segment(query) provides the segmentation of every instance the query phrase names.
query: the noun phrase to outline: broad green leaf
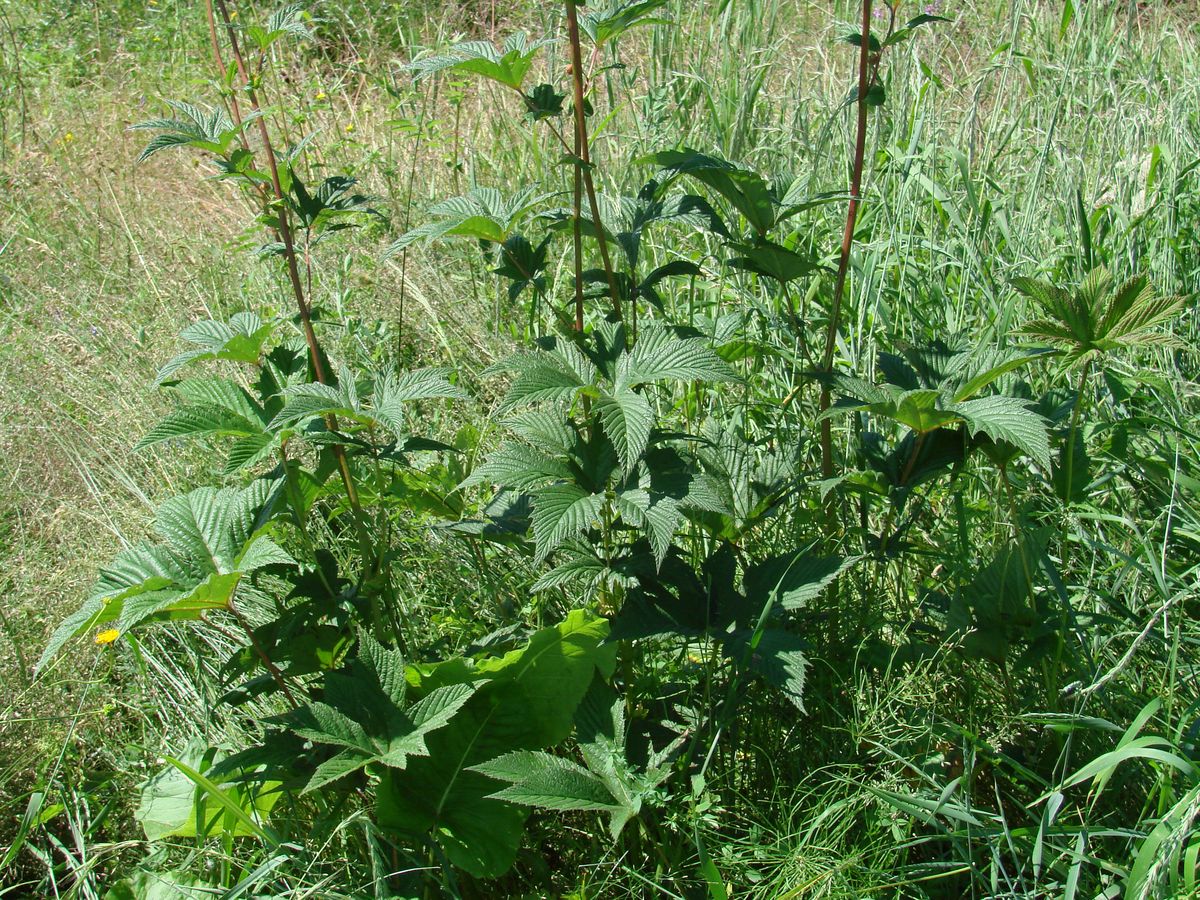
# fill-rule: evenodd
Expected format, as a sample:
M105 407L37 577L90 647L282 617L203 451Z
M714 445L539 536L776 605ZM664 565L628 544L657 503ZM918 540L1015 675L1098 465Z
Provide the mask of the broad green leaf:
M728 260L731 266L773 278L783 284L808 275L820 268L817 262L809 255L782 246L766 239L753 244L733 244L733 248L743 255Z
M756 173L727 161L691 150L685 149L659 152L649 157L652 162L668 170L673 176L688 175L716 191L747 219L749 224L760 237L764 237L776 222L776 203L765 180Z
M135 874L124 878L112 885L104 895L104 900L209 900L212 896L212 888L193 876L182 872L156 872L140 871Z
M619 36L633 27L652 24L668 24L669 20L653 16L654 12L664 6L669 0L616 0L601 6L589 7L588 11L578 19L580 30L599 46Z
M209 837L223 834L233 837L257 836L271 843L278 843L264 827L266 818L282 794L280 782L257 779L252 775L244 781L225 778L219 785L204 776L200 770L207 770L218 757L192 750L185 758L187 762L168 758L169 766L151 778L142 789L140 805L134 814L151 842L171 837Z
M473 470L471 474L460 486L464 488L480 484L490 483L518 490L527 490L543 486L550 482L571 480L572 472L566 463L522 444L508 443L503 445Z
M819 596L842 572L857 560L852 557L831 556L827 557L813 556L798 551L772 557L749 566L744 577L744 586L747 596L760 605L773 595L784 609L792 610L804 608Z
M700 338L680 338L667 327L652 326L644 329L628 358L620 380L629 386L666 380L700 380L712 382L729 382L738 380L737 375L723 359Z
M617 451L623 469L627 474L637 463L646 449L655 419L655 413L647 399L629 388L618 387L611 395L604 393L597 400L595 406L604 428Z
M950 408L959 415L972 433L984 433L993 440L1006 442L1025 452L1047 472L1051 468L1050 451L1045 421L1031 406L1030 402L1019 398L996 395L955 404Z
M455 684L479 684L473 696L447 726L428 735L428 756L411 758L405 770L385 770L378 789L378 819L382 828L412 834L432 833L441 842L451 862L477 877L498 877L511 866L520 843L526 811L490 796L503 785L470 768L516 750L534 750L556 745L570 734L575 710L598 671L612 673L613 647L600 647L609 630L606 621L583 610L572 612L562 624L537 632L525 647L473 664L464 658L409 670L409 679L418 695L427 696L436 689Z
M592 494L573 484L559 484L540 489L534 496L534 509L532 519L532 528L539 562L543 560L560 544L591 527L598 518L603 507L605 498L600 494Z

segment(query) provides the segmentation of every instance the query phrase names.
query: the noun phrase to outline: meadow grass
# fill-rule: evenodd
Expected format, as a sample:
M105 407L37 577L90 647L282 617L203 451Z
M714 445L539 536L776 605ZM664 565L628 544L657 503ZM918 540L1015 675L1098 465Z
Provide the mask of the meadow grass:
M133 164L143 139L125 127L157 113L159 97L189 97L208 76L203 19L185 4L121 2L112 5L0 0L0 409L0 584L0 848L6 846L35 789L65 808L3 875L18 896L48 882L86 898L143 853L131 808L154 759L194 739L235 744L234 725L217 711L212 649L167 637L145 640L138 654L80 649L35 683L30 670L50 632L86 591L99 565L147 531L154 502L205 480L206 456L129 450L167 406L147 387L186 322L286 302L283 280L249 255L226 251L244 240L245 205L179 155ZM886 62L887 105L869 131L865 196L840 356L870 378L877 350L936 337L1000 340L1029 315L1009 286L1014 275L1079 276L1090 257L1123 272L1147 271L1164 294L1200 290L1200 118L1200 12L1194 3L1081 3L1065 26L1060 3L978 0L941 9L953 21L899 48ZM884 682L866 645L863 662L816 663L807 717L782 736L767 723L741 737L760 752L735 783L714 784L722 805L703 820L708 849L723 877L754 897L1041 896L1048 890L1011 831L1033 827L1022 811L994 803L999 824L929 837L897 797L937 794L964 771L1007 778L1035 759L1062 775L1075 766L1071 740L1048 745L1035 714L1049 710L1013 694L1002 677L967 670L947 648ZM813 192L845 190L852 121L843 104L852 79L853 49L837 41L857 15L854 3L736 1L669 4L677 28L639 30L621 50L625 68L606 72L615 99L595 137L596 158L640 156L663 148L662 136L772 172L805 177ZM394 234L420 222L430 203L474 185L506 185L558 178L553 147L496 110L507 98L452 82L414 87L402 67L414 55L454 37L544 31L558 10L531 4L357 2L325 9L327 42L282 68L292 130L321 133L319 164L353 173L384 199ZM1128 619L1094 631L1089 651L1118 688L1068 701L1066 709L1127 724L1151 696L1164 700L1160 726L1186 730L1195 713L1190 557L1200 533L1194 505L1196 396L1193 353L1152 350L1122 365L1154 397L1164 429L1145 436L1144 490L1116 487L1112 506L1078 509L1068 520L1075 549L1067 592L1081 611L1129 610ZM329 257L317 292L352 323L333 338L345 354L368 359L382 344L409 364L450 364L492 406L478 373L525 337L525 312L511 307L469 248L436 243L381 262L386 235L374 227ZM448 645L467 642L476 623L532 613L519 589L491 598L451 550L412 540L406 591L413 614L445 631ZM370 857L364 824L349 818L316 848L293 896L352 896L387 863ZM609 854L561 889L581 896L670 896L669 873L646 873ZM972 483L965 515L1000 541L1010 530L997 484ZM897 565L885 575L889 600L906 611L942 573ZM845 208L820 206L803 221L831 261ZM636 192L647 172L599 167L606 191ZM712 310L775 300L719 288L700 297ZM1124 656L1147 621L1167 657ZM653 238L649 250L658 263L680 253ZM570 843L546 824L532 844ZM1178 332L1191 342L1197 330L1190 306ZM1132 826L1146 793L1128 799ZM568 278L567 250L550 268Z

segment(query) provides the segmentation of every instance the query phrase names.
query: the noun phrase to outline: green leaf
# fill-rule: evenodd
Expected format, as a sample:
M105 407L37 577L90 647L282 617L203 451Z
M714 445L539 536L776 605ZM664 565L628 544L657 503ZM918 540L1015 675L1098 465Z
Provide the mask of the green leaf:
M786 284L796 279L810 274L820 268L817 262L809 255L792 250L767 240L762 240L754 244L732 244L733 248L739 251L744 255L728 260L731 266L774 278L782 284Z
M646 327L642 332L633 350L628 356L624 371L619 375L618 384L630 386L667 380L699 380L713 382L730 382L739 380L736 373L702 338L680 338L671 329L656 325Z
M631 489L617 494L618 508L623 518L639 528L645 529L654 554L656 565L660 567L670 547L671 540L684 520L677 501L665 495L655 495L643 489Z
M669 0L616 0L605 5L591 9L579 19L580 30L598 46L612 40L634 27L651 24L669 24L670 20L656 17L651 14L665 5Z
M523 31L509 36L500 49L485 41L462 42L453 46L447 54L416 60L409 66L417 80L442 71L451 71L475 74L497 82L506 87L519 91L538 51L552 41L546 39L530 42Z
M515 443L506 443L473 470L471 474L459 487L464 488L486 483L490 483L522 491L544 486L549 482L572 480L572 472L566 463L527 446Z
M169 766L150 779L142 789L141 800L135 815L150 842L172 837L209 837L223 834L232 837L256 836L273 846L278 845L278 838L265 825L266 818L282 794L280 782L252 777L242 780L226 776L219 785L202 774L219 757L193 749L185 758L188 762L167 758Z
M585 769L568 760L538 751L513 751L487 763L476 765L472 769L497 780L511 782L510 786L494 793L489 797L524 805L564 811L579 810L611 811L621 809L603 783Z
M812 556L804 552L798 551L772 557L749 566L744 576L744 588L747 596L761 605L772 595L784 609L792 610L803 608L816 599L842 572L857 560L853 557L830 556L826 557Z
M612 673L613 648L600 646L608 631L607 621L583 610L572 612L562 624L537 632L525 647L476 664L460 658L410 671L409 680L418 696L452 684L478 684L478 689L450 724L428 736L429 756L411 758L405 770L385 770L377 791L378 819L382 828L417 835L433 833L443 846L450 861L476 877L498 877L513 864L527 811L490 796L502 785L472 768L510 752L545 748L563 741L571 731L574 712L598 671Z
M587 529L599 518L605 499L602 494L592 494L573 484L561 484L543 488L534 494L534 507L532 522L537 561L541 563L557 546Z
M156 376L156 383L161 384L169 379L180 369L191 362L207 360L223 360L256 365L260 360L264 346L274 329L274 324L270 322L265 323L255 313L243 312L233 315L227 323L213 320L205 320L191 324L181 332L181 338L197 346L176 356L160 369Z
M213 890L201 880L182 872L155 872L139 871L134 875L124 878L112 885L104 896L104 900L210 900Z
M271 501L279 482L261 478L242 490L205 488L165 501L156 512L156 529L166 540L166 545L142 545L120 552L102 572L96 587L83 607L58 626L38 664L39 669L70 640L102 624L120 622L120 631L145 622L196 618L205 610L227 606L245 570L238 567L240 561L257 565L290 563L278 548L265 544L249 553L247 546L271 512Z
M182 496L168 499L157 510L155 523L156 531L167 540L169 544L196 565L209 572L228 572L232 570L234 551L230 530L231 505L228 501L231 491L205 487Z
M960 415L972 433L984 433L993 440L1007 442L1029 455L1044 470L1049 471L1051 466L1049 445L1045 421L1032 407L1029 401L1018 398L996 395L953 404L952 410Z
M645 452L655 420L655 412L646 398L628 388L619 388L612 394L602 394L597 400L595 406L604 428L616 450L624 472L630 472Z
M648 157L652 162L668 170L672 176L688 175L716 191L743 215L759 237L764 237L776 222L776 202L765 180L758 174L727 161L689 149L658 152Z
M516 377L498 408L502 412L527 404L550 401L564 401L574 398L580 389L589 385L595 376L595 370L588 364L581 375L580 366L573 365L571 360L556 352L519 353L488 371L493 372L508 370L516 372Z
M510 197L493 188L476 188L461 196L448 199L432 207L428 212L435 220L410 231L403 235L384 252L385 259L397 254L418 240L432 240L449 235L502 244L511 237L524 219L546 199L546 195L537 194L534 187L526 187Z
M344 387L318 383L311 383L292 386L286 389L284 406L267 427L270 431L276 431L288 427L294 427L313 418L329 415L356 417L359 413L358 405Z

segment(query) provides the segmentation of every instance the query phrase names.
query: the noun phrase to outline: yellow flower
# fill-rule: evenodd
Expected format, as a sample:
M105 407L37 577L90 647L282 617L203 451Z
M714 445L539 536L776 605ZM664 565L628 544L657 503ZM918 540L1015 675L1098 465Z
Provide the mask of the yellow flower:
M351 133L355 131L355 127L352 123L346 125L344 129L347 134Z
M108 629L98 633L95 638L95 643L99 645L103 645L112 643L120 636L120 632L116 629Z
M62 139L64 143L70 143L74 141L75 137L72 132L68 131L65 134Z
M315 96L316 101L320 101L326 99L326 95L324 91L319 91Z

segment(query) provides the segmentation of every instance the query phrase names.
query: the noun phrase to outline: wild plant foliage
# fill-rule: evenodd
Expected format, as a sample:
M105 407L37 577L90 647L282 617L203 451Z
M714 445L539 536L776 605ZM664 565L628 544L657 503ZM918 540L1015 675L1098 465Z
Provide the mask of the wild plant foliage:
M859 117L848 186L771 172L672 134L653 134L653 152L599 136L618 113L633 39L666 34L687 5L656 0L561 4L549 33L455 42L397 65L420 91L480 82L538 158L527 181L468 181L403 228L363 171L332 175L317 132L296 134L278 78L295 46L323 41L323 21L296 4L250 25L217 0L206 5L218 97L210 104L165 100L169 114L133 126L152 135L138 162L187 148L250 207L253 254L288 300L189 325L154 381L171 408L133 447L148 457L188 445L213 480L159 504L152 539L120 551L43 651L41 671L76 640L140 654L162 636L222 657L197 673L217 737L165 750L136 813L152 851L108 896L154 898L146 872L161 869L163 885L246 897L254 884L294 897L328 845L363 863L377 896L586 895L588 868L614 858L672 896L732 896L710 843L744 827L721 807L791 804L826 760L797 758L798 734L820 730L850 758L828 781L862 779L868 803L829 807L856 834L892 834L910 886L944 881L946 897L980 890L982 865L1009 865L1077 896L1083 883L1098 896L1145 895L1168 883L1195 885L1199 805L1191 733L1140 736L1160 707L1147 705L1127 729L1074 705L1121 674L1100 672L1101 636L1142 626L1112 596L1099 604L1070 558L1089 540L1083 522L1124 518L1151 483L1113 461L1147 437L1128 428L1136 401L1110 363L1116 355L1186 347L1171 329L1186 299L1158 295L1141 273L1122 281L1100 268L1061 285L1022 275L995 290L1030 301L1031 318L960 342L932 314L901 328L884 316L844 320L848 295L940 278L931 271L875 273L855 252L880 224L862 212L866 129L886 127L885 54L944 18L863 3L856 82L842 107ZM383 266L435 251L496 296L494 335L507 327L516 345L491 366L411 365L404 341L365 340L328 300L332 250L354 230L404 232L371 252ZM855 693L931 673L928 704L961 704L963 720L921 748L880 746L854 704ZM1137 829L1113 824L1129 810L1101 793L1131 759L1156 767ZM1036 714L1061 754L1003 742ZM216 846L238 865L204 870L170 838ZM1143 576L1147 567L1131 541L1111 556ZM1103 371L1109 399L1091 397L1093 370ZM883 352L859 353L861 326ZM1154 575L1171 580L1165 542Z

